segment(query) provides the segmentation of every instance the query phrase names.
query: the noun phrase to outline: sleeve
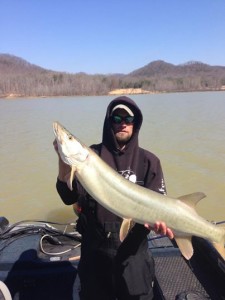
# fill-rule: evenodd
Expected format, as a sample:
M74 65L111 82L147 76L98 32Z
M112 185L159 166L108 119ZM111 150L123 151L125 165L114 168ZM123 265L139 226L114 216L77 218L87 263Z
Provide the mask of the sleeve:
M64 203L64 204L69 205L73 204L76 202L77 202L80 197L81 196L86 195L86 192L80 184L76 179L73 182L73 190L71 191L68 187L66 182L63 182L58 179L57 178L56 187L57 191L59 195Z
M166 195L166 187L163 173L160 161L154 154L148 153L147 158L147 169L145 179L145 187L150 189L156 192Z

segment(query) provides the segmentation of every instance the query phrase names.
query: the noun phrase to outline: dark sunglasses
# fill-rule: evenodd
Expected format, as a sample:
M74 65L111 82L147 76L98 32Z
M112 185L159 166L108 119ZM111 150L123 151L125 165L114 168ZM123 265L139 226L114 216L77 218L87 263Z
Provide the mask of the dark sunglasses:
M113 115L111 118L113 123L117 124L121 124L123 120L126 124L133 124L134 122L134 117L132 116L128 116L124 117L116 115Z

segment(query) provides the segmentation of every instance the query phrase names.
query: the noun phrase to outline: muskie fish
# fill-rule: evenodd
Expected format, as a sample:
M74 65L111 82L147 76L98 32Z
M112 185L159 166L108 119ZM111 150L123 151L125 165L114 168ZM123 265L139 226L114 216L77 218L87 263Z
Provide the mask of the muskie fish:
M75 174L79 181L88 193L105 208L117 215L125 219L130 219L138 223L154 225L156 221L161 221L165 222L167 226L173 230L176 242L181 252L186 259L190 259L193 254L193 249L191 239L192 235L204 238L218 244L222 250L224 250L225 236L225 229L209 222L197 214L195 210L196 203L206 196L201 192L183 196L178 199L168 197L128 181L109 166L92 150L81 142L61 125L57 122L53 122L53 129L57 141L59 154L64 162L71 166L71 174L68 186L72 191L72 181Z

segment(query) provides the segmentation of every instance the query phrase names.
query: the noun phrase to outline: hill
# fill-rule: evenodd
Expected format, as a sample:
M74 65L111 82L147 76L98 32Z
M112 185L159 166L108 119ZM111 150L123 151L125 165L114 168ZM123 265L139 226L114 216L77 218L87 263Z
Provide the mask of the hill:
M155 90L162 91L187 91L216 90L220 90L225 84L225 66L211 66L207 64L200 62L193 61L180 65L174 65L160 60L152 62L145 66L132 72L126 76L127 82L135 80L137 87L141 87L145 89Z
M38 72L46 72L47 70L38 66L32 64L28 62L23 59L12 55L6 54L0 54L0 75L5 74L11 74L13 73L22 74Z
M152 76L175 77L181 76L183 77L201 75L201 76L206 75L224 76L225 72L225 67L217 66L212 66L205 64L201 62L193 61L180 65L175 65L159 60L160 61L156 61L152 62L145 66L141 68L136 70L129 74L131 76L139 76L152 77Z
M36 65L31 64L21 58L7 54L0 54L0 97L34 97L57 96L89 95L98 95L100 89L99 87L102 82L103 76L88 75L84 73L71 74L63 72L58 72L42 68ZM103 93L103 89L101 87L101 94ZM104 90L104 94L109 91Z
M225 66L212 66L199 62L192 61L181 65L176 65L160 60L152 62L128 74L113 74L107 75L101 74L91 75L84 73L79 73L73 74L62 72L58 72L45 69L30 63L21 58L7 54L0 54L0 97L15 96L62 96L85 95L103 95L108 94L116 89L125 89L148 92L163 92L194 91L217 90L224 89L225 83Z

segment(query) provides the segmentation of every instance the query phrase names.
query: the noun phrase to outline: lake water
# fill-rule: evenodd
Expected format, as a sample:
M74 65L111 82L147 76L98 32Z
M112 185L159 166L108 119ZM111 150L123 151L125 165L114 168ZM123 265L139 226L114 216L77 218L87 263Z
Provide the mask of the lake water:
M12 222L28 219L36 219L50 221L66 222L74 219L72 208L63 204L56 191L55 186L57 171L57 158L52 145L54 137L52 129L52 122L57 120L83 141L87 145L101 141L103 121L108 103L115 97L109 96L102 97L77 97L0 100L0 216L5 216ZM161 159L169 197L176 197L198 191L206 192L207 197L200 202L197 207L198 213L209 220L221 221L225 219L225 92L204 92L202 93L184 93L170 94L138 95L132 96L143 112L144 120L140 136L140 145L155 153Z

